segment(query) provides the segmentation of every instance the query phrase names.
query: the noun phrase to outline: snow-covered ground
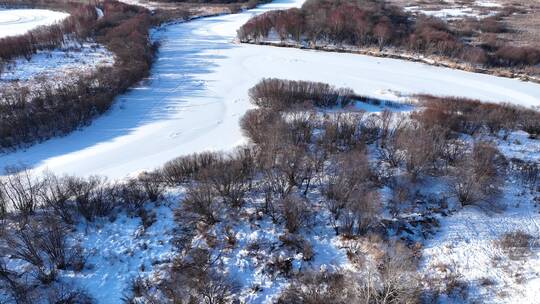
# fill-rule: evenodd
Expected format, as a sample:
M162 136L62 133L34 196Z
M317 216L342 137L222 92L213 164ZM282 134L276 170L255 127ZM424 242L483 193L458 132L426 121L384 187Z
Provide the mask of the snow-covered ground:
M529 189L513 176L507 176L499 208L468 206L446 217L440 218L441 228L435 237L426 243L423 252L424 260L421 270L431 277L442 277L454 275L470 284L469 289L471 300L484 301L488 298L490 303L539 303L540 295L540 251L534 246L530 255L520 260L514 260L508 257L498 245L498 241L504 234L520 231L530 234L536 241L540 236L540 214L534 198L539 192L532 187ZM513 157L529 161L540 161L540 141L528 139L525 132L514 132L505 140L498 140L497 145L504 156L509 159Z
M136 88L118 98L114 107L108 113L94 121L92 125L65 137L52 139L25 150L1 156L0 166L22 163L36 167L40 170L47 168L54 172L81 175L98 174L118 178L143 170L152 169L177 156L205 150L228 150L244 141L238 122L250 105L247 90L264 77L276 77L288 79L322 81L341 87L349 87L360 94L387 99L397 99L393 92L412 93L429 93L437 95L453 95L533 106L540 105L540 85L515 80L436 67L418 63L350 54L340 54L250 45L240 45L233 42L238 28L253 15L274 9L301 6L303 0L280 0L243 13L202 19L187 23L168 25L152 35L163 42L149 79Z
M153 10L163 5L163 3L159 3L147 0L121 0L119 1L130 5L135 5L144 7L150 10Z
M38 77L43 77L47 80L55 79L64 81L67 74L71 72L78 72L93 69L99 66L111 65L114 61L114 55L104 47L94 42L84 42L80 44L73 42L54 50L42 50L33 55L29 61L24 58L19 58L6 65L0 73L0 85L14 81L26 81Z
M10 36L14 36L23 34L37 27L49 25L59 22L69 16L67 13L41 9L4 9L0 8L0 38Z
M499 3L488 1L476 1L470 4L456 3L446 3L444 8L430 9L425 9L419 6L413 6L405 7L406 11L416 12L435 17L448 20L454 20L466 18L485 18L494 15L498 9L502 7Z

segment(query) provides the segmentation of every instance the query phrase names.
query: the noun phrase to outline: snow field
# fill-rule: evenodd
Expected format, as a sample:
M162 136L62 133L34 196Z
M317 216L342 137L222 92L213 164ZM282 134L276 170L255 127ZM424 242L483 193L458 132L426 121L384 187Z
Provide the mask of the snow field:
M423 249L423 260L420 271L433 278L443 278L453 275L470 284L468 289L470 300L488 301L492 303L536 303L540 296L540 249L534 246L530 255L519 260L513 260L502 251L498 243L503 234L521 231L531 235L536 243L540 238L540 213L535 199L539 192L532 187L527 189L515 176L508 176L502 190L503 195L497 208L479 206L467 206L445 217L440 217L441 228L434 237L427 240ZM540 141L527 138L526 132L512 132L507 140L497 140L496 144L500 151L507 159L516 158L528 161L540 161Z
M37 78L43 78L48 81L61 82L67 82L66 76L71 72L77 73L86 70L91 70L101 66L111 66L114 62L114 54L99 44L92 42L84 42L80 44L74 42L70 42L65 45L55 50L42 50L33 55L29 61L24 58L19 58L6 65L0 73L0 85L16 81L20 81L25 82Z
M40 9L4 9L0 8L0 38L11 36L15 36L24 34L29 31L40 26L47 26L61 21L70 15L69 14L55 11Z

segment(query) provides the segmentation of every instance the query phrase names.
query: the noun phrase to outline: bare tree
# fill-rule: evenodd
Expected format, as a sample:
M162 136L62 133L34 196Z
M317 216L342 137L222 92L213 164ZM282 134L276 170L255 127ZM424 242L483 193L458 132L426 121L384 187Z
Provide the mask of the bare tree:
M468 153L457 165L456 169L452 172L451 187L452 191L462 205L471 204L484 201L488 201L498 195L500 191L500 187L503 182L506 166L506 161L503 156L499 153L496 147L491 144L484 142L476 142L472 152Z
M31 215L39 205L39 193L41 185L40 182L33 177L28 169L13 168L7 168L7 175L0 179L0 198L4 201L3 205L5 205L9 208L13 208L24 215Z

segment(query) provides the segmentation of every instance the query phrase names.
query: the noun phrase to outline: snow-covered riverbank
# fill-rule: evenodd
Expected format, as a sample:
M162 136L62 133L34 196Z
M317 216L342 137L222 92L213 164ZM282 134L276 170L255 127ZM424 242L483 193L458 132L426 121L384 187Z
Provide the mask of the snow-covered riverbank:
M247 90L264 77L273 77L319 81L353 89L358 93L386 99L398 98L393 92L412 93L428 93L438 95L454 95L494 101L534 105L540 104L540 85L515 80L453 70L404 61L348 54L339 54L239 44L234 43L236 30L253 15L274 9L301 6L303 0L281 0L243 13L202 19L186 23L168 25L154 33L154 37L163 41L149 80L120 97L111 111L94 121L92 125L65 137L52 139L25 150L1 156L0 166L21 163L55 172L82 175L98 174L118 178L144 170L152 169L179 155L208 150L228 150L244 141L238 122L249 106Z
M50 25L61 21L70 15L69 14L55 11L40 9L4 9L0 8L0 38L11 36L21 35L37 27Z

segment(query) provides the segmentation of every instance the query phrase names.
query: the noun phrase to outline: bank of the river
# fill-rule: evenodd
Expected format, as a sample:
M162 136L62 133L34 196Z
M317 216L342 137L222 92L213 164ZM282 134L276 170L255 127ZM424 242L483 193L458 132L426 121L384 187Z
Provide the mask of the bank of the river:
M41 170L48 169L54 172L81 175L102 174L114 179L157 167L168 160L180 155L207 150L230 150L244 141L238 121L250 106L246 91L264 77L270 77L327 82L340 87L349 87L359 94L386 99L399 99L397 92L404 95L420 93L439 95L454 95L496 102L509 102L531 106L540 104L540 86L532 83L393 59L342 53L332 53L234 43L237 29L251 17L269 10L301 6L303 0L280 0L242 13L204 18L185 23L167 25L153 32L153 38L162 42L149 78L141 85L118 98L110 111L86 127L65 137L52 139L19 152L3 155L0 159L1 166L22 162Z

